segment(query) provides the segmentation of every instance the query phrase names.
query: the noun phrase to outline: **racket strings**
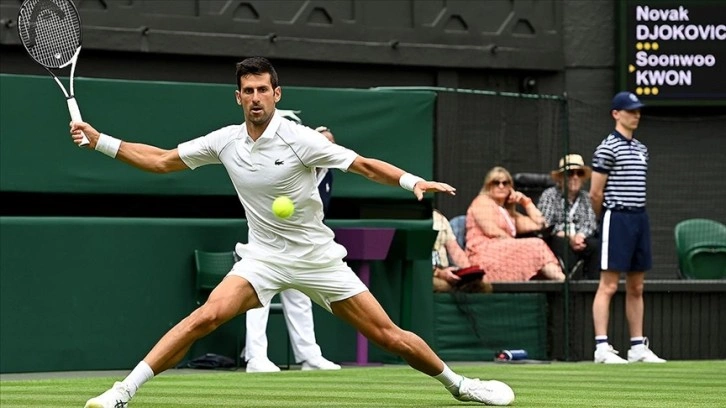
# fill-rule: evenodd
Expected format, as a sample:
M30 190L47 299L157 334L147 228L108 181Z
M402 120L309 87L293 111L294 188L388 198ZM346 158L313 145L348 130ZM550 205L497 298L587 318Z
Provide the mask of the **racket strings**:
M79 18L76 10L68 1L38 0L31 0L20 12L19 20L20 36L30 55L38 62L50 68L57 68L65 65L73 58L80 44L81 27Z

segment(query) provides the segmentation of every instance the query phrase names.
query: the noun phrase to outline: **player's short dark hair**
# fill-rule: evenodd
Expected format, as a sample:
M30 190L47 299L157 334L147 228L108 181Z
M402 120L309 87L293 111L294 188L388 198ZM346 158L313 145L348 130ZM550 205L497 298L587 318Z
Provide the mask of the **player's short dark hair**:
M278 76L275 69L268 59L261 57L250 57L236 64L236 79L238 87L238 90L241 90L241 78L247 75L261 75L265 73L270 73L271 84L273 89L278 87Z

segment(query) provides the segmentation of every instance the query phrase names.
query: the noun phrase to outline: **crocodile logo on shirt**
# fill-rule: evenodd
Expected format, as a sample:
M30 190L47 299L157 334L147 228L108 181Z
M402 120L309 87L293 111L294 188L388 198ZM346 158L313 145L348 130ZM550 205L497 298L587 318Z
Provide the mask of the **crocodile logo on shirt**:
M274 164L280 166L278 165L283 165L285 161L278 159L276 160L275 160Z

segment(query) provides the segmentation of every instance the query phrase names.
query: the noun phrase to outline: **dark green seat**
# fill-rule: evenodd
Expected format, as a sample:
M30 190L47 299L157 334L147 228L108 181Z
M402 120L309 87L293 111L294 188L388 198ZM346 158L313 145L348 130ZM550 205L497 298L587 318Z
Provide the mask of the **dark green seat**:
M196 279L197 299L197 303L200 305L205 301L209 294L222 280L231 269L234 264L234 256L232 251L222 252L208 252L195 250Z
M235 262L234 254L232 251L218 252L210 252L195 249L196 285L197 306L204 303L213 289L220 283L232 268ZM241 349L245 339L242 337L243 329L236 330L237 335L236 340L236 362L239 367L241 360ZM270 308L270 314L283 314L283 309L281 303L271 303ZM287 340L287 368L290 367L289 337Z
M726 279L726 226L718 221L698 218L681 221L676 226L674 232L680 273L684 279Z

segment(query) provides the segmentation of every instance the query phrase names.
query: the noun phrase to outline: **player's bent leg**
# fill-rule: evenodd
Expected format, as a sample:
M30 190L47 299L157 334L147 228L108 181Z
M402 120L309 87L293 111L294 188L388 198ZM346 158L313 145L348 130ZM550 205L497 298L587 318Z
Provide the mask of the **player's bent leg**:
M211 293L208 300L164 335L144 359L156 374L175 366L184 356L195 341L205 336L235 316L260 305L255 291L247 280L238 276L228 276Z
M443 363L423 340L413 333L403 330L394 324L375 298L367 291L344 300L331 303L331 309L334 314L352 325L362 334L371 341L386 350L401 356L415 369L429 375L437 375L443 370Z
M85 408L122 408L127 407L129 401L134 395L140 386L154 375L158 374L178 364L187 353L194 342L208 334L233 317L259 305L257 294L247 280L238 276L228 276L211 293L206 303L201 306L167 332L156 344L139 365L121 382L115 383L113 387L102 394L87 401ZM139 372L144 370L150 371L148 375Z
M514 400L514 393L508 385L498 381L482 381L478 379L465 378L452 372L424 341L417 335L409 331L404 330L395 325L371 293L367 291L344 300L331 303L331 309L333 313L352 325L372 342L388 351L399 355L415 369L436 378L450 391L455 398L461 401L470 401L499 406L510 405Z

